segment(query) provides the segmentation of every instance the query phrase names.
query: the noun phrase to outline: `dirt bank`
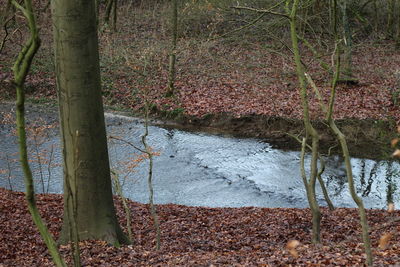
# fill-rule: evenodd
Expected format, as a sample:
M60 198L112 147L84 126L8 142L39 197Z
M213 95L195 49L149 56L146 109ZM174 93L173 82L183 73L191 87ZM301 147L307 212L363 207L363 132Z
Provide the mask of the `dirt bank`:
M158 112L153 116L161 120L154 123L164 127L172 127L192 131L200 131L217 134L223 134L237 137L256 138L264 139L267 142L275 146L284 149L297 150L301 147L299 143L293 136L304 136L304 130L303 121L296 119L290 119L278 117L271 117L259 115L254 115L237 117L224 113L204 116L200 118L181 114L174 116L169 113L162 112ZM375 120L369 119L364 120L350 119L337 120L337 124L342 131L346 135L351 155L355 157L361 157L375 159L388 158L391 154L390 141L396 134L394 121ZM314 125L320 134L321 140L321 153L327 153L328 149L332 147L332 153L340 153L340 148L334 136L328 126L322 121L314 121Z

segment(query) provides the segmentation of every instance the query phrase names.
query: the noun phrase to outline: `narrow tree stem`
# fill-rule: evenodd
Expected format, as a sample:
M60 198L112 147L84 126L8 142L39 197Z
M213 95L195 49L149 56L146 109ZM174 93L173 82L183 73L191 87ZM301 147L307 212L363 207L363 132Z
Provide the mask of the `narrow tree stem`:
M318 171L317 163L318 159L318 149L319 137L317 132L311 124L309 113L309 106L307 98L307 91L305 79L305 74L299 50L298 40L296 27L297 27L296 21L297 11L299 0L294 0L292 6L289 17L290 19L290 31L295 64L296 64L296 71L300 86L300 93L303 110L303 118L306 131L305 143L310 135L311 136L312 144L311 166L310 179L306 184L306 188L309 205L312 213L312 221L313 225L312 238L312 243L320 243L320 227L321 215L318 203L316 199L315 191L315 187ZM287 10L289 13L289 1L287 1Z
M23 169L25 186L26 188L25 197L27 201L28 209L31 214L32 218L38 229L43 239L56 266L66 267L66 265L60 255L54 240L51 235L47 227L43 221L37 208L34 187L33 176L28 161L27 146L25 124L25 98L24 85L26 77L29 71L33 59L40 46L40 42L32 5L31 0L24 0L24 7L14 1L12 2L16 8L20 9L28 21L30 32L30 37L19 54L13 68L14 76L14 84L17 92L16 111L16 120L19 143L19 147L20 161Z

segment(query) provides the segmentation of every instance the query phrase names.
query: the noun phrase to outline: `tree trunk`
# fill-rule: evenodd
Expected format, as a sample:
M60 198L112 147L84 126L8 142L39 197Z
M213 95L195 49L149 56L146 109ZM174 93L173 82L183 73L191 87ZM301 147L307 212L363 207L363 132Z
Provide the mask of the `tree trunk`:
M396 41L396 47L399 48L400 48L400 0L398 0L397 3L397 21L396 34L397 32Z
M393 26L394 28L395 14L395 0L390 0L388 1L387 18L387 31L386 29L387 36L388 38L392 38L394 35L394 31Z
M60 242L64 243L70 240L71 234L70 214L76 214L76 223L79 234L79 240L92 239L104 240L115 245L129 242L119 226L116 216L112 195L110 172L101 91L95 5L94 0L78 0L74 1L64 0L53 0L52 4L54 31L55 54L58 94L64 162L64 219L60 238ZM76 212L74 212L74 198L77 204Z
M113 3L113 19L112 28L115 33L117 29L117 0L114 0Z
M177 9L177 0L172 0L171 24L172 38L170 51L169 60L169 69L168 86L166 94L166 96L172 96L174 93L175 72L176 68L175 65L176 61L176 57L177 35L177 16L178 18Z
M109 25L109 22L110 18L113 5L114 1L115 0L108 0L106 3L106 8L104 18L104 23L107 25Z
M336 88L339 77L340 67L340 46L338 46L337 51L336 65L336 69L335 74L333 78L329 102L329 107L327 112L326 119L331 129L336 136L341 146L344 159L349 189L351 195L358 208L360 218L360 222L362 229L362 237L364 244L364 248L366 255L366 263L369 267L373 265L373 260L371 248L371 244L369 234L369 228L364 205L362 200L357 194L355 187L352 170L349 151L347 145L346 137L340 130L337 126L333 117L333 112L336 92Z
M364 244L364 249L367 257L366 262L368 266L373 266L373 261L371 247L371 243L369 235L369 228L365 208L362 199L358 196L355 188L350 159L349 151L347 146L347 142L345 137L336 125L332 117L331 116L328 120L330 127L337 137L341 146L344 159L345 163L347 177L348 181L349 189L351 195L358 208L360 220L362 231L362 237Z
M330 29L331 33L334 33L336 25L336 21L334 15L335 15L334 8L334 3L337 2L333 0L329 0L328 5L329 3L328 12L329 10L329 15Z
M352 63L352 50L353 46L352 41L352 36L349 19L348 17L347 2L349 0L342 0L341 2L342 20L343 30L344 44L345 42L344 51L344 55L343 66L342 71L343 77L341 77L341 81L350 82L354 80L353 76Z
M297 9L299 4L299 0L294 0L289 16L290 22L290 30L294 59L296 66L296 71L300 87L300 93L303 111L303 118L306 131L306 137L303 141L302 148L301 168L302 176L306 191L309 204L312 214L312 243L320 243L320 230L321 212L316 197L315 188L318 172L318 168L317 164L318 158L319 134L312 125L310 120L309 111L309 107L307 95L306 79L303 64L302 66L298 43L297 30L297 24L296 20L297 14ZM311 172L309 181L307 181L304 168L304 157L306 142L311 135L312 145Z
M26 127L25 116L25 93L24 84L32 63L33 59L39 48L41 43L31 0L25 0L22 6L16 2L12 2L24 15L28 22L30 34L29 38L19 53L17 58L13 67L14 78L13 82L15 86L17 95L16 106L16 121L20 161L24 176L24 181L26 190L25 194L25 198L27 202L28 209L32 217L33 221L37 227L42 238L47 247L55 265L61 267L67 267L60 254L53 238L41 216L36 204L33 176L29 165L28 158L25 125Z
M95 0L95 4L96 20L96 25L98 28L99 23L99 19L100 5L100 0Z

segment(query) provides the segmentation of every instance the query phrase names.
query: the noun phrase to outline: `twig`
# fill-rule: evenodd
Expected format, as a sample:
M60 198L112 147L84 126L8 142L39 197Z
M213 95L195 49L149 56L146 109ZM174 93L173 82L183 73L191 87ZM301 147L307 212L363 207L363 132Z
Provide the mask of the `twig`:
M7 24L15 18L15 14L9 18L4 22L3 26L5 34L5 35L1 43L0 48L0 55L5 46L6 41L8 40L8 36L9 36ZM12 34L10 35L12 35L20 28L16 28L18 29L14 30Z
M230 34L235 33L242 30L247 28L253 25L263 18L266 14L270 14L267 12L262 12L262 14L250 22L245 25L233 30L216 37L210 39L207 41L212 41L217 39L222 38ZM268 9L270 11L284 2L285 1L282 1L273 6ZM231 7L234 8L238 8L236 7Z
M52 144L51 147L49 159L48 166L47 165L48 176L46 192L47 194L49 191L51 176L51 166L53 158L54 148L54 144Z
M123 186L120 182L118 173L115 171L111 170L112 177L114 182L115 189L120 198L121 198L122 202L126 215L126 225L128 233L128 236L131 241L133 240L132 230L131 221L131 214L130 209L127 203L126 197L124 195L123 190Z
M129 145L135 149L143 153L147 154L147 151L140 148L136 146L130 142L125 140L124 139L113 136L109 136L110 139L114 139L122 142Z
M11 170L12 170L10 164L10 160L7 153L4 155L6 155L6 159L8 171L7 179L9 184L10 190L13 191L13 189L11 181L11 175L12 177Z
M329 72L331 75L333 72L330 66L325 62L321 59L322 57L314 47L304 38L299 35L298 36L298 37L310 50L313 54L317 61L318 61L322 68Z
M324 113L327 113L327 106L324 104L323 99L319 91L319 90L315 84L311 77L308 73L304 73L305 76L307 81L314 91L319 101L319 104L321 108Z
M252 21L248 23L245 25L233 30L223 34L210 39L207 41L213 41L222 38L226 36L240 31L244 29L248 28L253 25L255 24L264 17L267 13L262 13L261 15L256 18Z
M302 146L301 147L300 164L301 176L307 192L307 197L309 194L309 190L308 183L305 170L305 156L306 142L306 138L303 138L301 142Z
M284 17L288 19L290 19L290 16L286 14L272 11L269 9L259 9L250 7L242 6L234 6L230 8L239 9L240 9L252 11L259 13L267 13L273 15Z

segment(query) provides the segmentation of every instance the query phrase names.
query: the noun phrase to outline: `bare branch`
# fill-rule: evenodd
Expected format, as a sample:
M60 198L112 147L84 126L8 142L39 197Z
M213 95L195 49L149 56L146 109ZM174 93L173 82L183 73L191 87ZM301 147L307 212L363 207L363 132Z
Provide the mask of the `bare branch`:
M140 148L136 146L130 142L118 137L113 136L109 136L110 139L114 139L122 142L129 145L135 149L143 153L148 154L148 152L147 151Z
M290 16L286 14L272 11L271 9L259 9L250 7L242 6L234 6L230 8L239 9L247 10L259 13L267 13L272 15L279 16L289 19L290 19Z

